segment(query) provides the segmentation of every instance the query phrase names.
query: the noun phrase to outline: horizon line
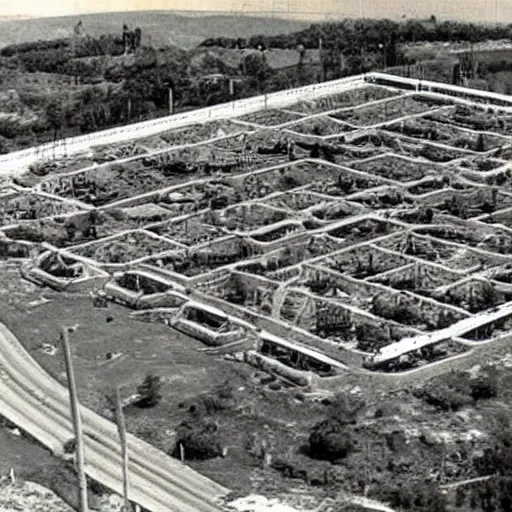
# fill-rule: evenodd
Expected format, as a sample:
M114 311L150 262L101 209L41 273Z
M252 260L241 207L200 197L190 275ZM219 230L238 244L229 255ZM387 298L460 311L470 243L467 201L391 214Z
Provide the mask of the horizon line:
M503 25L512 24L504 21L466 21L462 18L455 18L441 16L433 12L430 16L413 16L404 14L392 16L371 17L355 15L349 15L334 11L325 12L297 10L237 10L213 9L209 10L197 9L130 9L126 10L101 11L73 13L29 14L0 14L0 22L17 21L87 16L105 16L119 14L154 13L163 13L199 17L217 16L254 17L306 23L317 23L333 21L354 20L388 20L396 22L405 21L429 21L432 15L437 21L448 22L456 22L475 25Z

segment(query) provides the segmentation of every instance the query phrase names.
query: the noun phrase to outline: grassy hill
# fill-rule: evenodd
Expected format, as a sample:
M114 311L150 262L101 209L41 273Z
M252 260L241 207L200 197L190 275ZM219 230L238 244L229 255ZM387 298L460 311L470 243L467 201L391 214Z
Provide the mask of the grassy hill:
M79 20L83 21L86 32L93 37L108 33L120 33L123 23L140 27L145 36L150 35L153 46L159 47L171 44L185 48L192 48L208 37L245 37L255 34L275 35L289 33L306 28L309 24L303 22L270 18L263 18L219 15L197 16L181 15L171 11L145 11L121 13L97 14L48 18L37 18L8 20L0 18L0 47L15 43L54 39L70 35L73 28Z

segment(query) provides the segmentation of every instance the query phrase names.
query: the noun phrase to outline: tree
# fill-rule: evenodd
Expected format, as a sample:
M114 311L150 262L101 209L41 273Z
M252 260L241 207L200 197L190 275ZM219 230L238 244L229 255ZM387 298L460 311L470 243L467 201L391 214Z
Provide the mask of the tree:
M53 138L55 142L59 133L63 126L64 112L61 103L56 100L53 100L47 105L46 110L46 117L49 124L53 131Z
M125 53L128 51L129 39L130 32L129 28L127 24L123 24L123 30L122 35L123 45Z
M145 408L152 407L159 403L162 397L160 393L161 385L161 380L160 376L149 374L145 378L143 382L138 386L137 391L140 397L135 403L136 406Z
M397 39L397 34L394 30L390 36L389 42L386 47L385 62L386 66L391 67L395 67L398 63Z
M306 55L306 50L304 46L305 45L299 44L297 47L297 51L299 54L299 61L298 66L300 67L304 64L304 60Z
M142 36L142 32L140 28L138 26L134 31L134 45L135 49L137 49L141 47Z
M461 66L459 62L458 62L454 65L453 69L452 78L452 84L455 85L459 85L460 81L461 71Z

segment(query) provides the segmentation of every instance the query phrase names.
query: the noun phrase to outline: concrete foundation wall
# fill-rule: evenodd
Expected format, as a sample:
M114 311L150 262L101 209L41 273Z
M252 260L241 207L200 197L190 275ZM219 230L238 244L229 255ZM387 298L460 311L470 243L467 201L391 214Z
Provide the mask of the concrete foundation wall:
M317 337L303 330L297 329L276 320L270 317L263 316L217 298L213 298L202 293L198 292L193 292L192 297L202 301L206 301L212 305L224 311L228 314L235 316L253 324L254 325L288 341L293 342L308 348L316 349L326 355L349 366L362 367L364 355L341 345Z
M467 370L476 365L482 365L488 360L498 358L512 352L512 333L492 341L486 342L476 346L468 352L406 372L394 373L381 373L365 371L351 371L339 376L318 379L316 383L319 389L325 389L334 390L346 386L370 386L372 390L388 391L422 385L434 377L451 372Z

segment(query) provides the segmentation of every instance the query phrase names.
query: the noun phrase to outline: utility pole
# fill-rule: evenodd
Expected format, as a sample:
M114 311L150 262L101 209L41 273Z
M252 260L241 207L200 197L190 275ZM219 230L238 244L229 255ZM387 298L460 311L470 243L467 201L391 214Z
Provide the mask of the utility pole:
M87 482L85 472L85 463L83 437L80 413L75 378L73 368L67 328L62 326L61 331L61 339L63 351L65 358L66 369L71 408L72 419L75 437L76 464L77 468L79 484L79 512L88 512Z
M116 389L116 416L117 424L121 445L123 480L123 488L124 506L125 512L130 512L131 508L128 493L128 454L125 422L123 409L120 397L120 389L118 385Z

